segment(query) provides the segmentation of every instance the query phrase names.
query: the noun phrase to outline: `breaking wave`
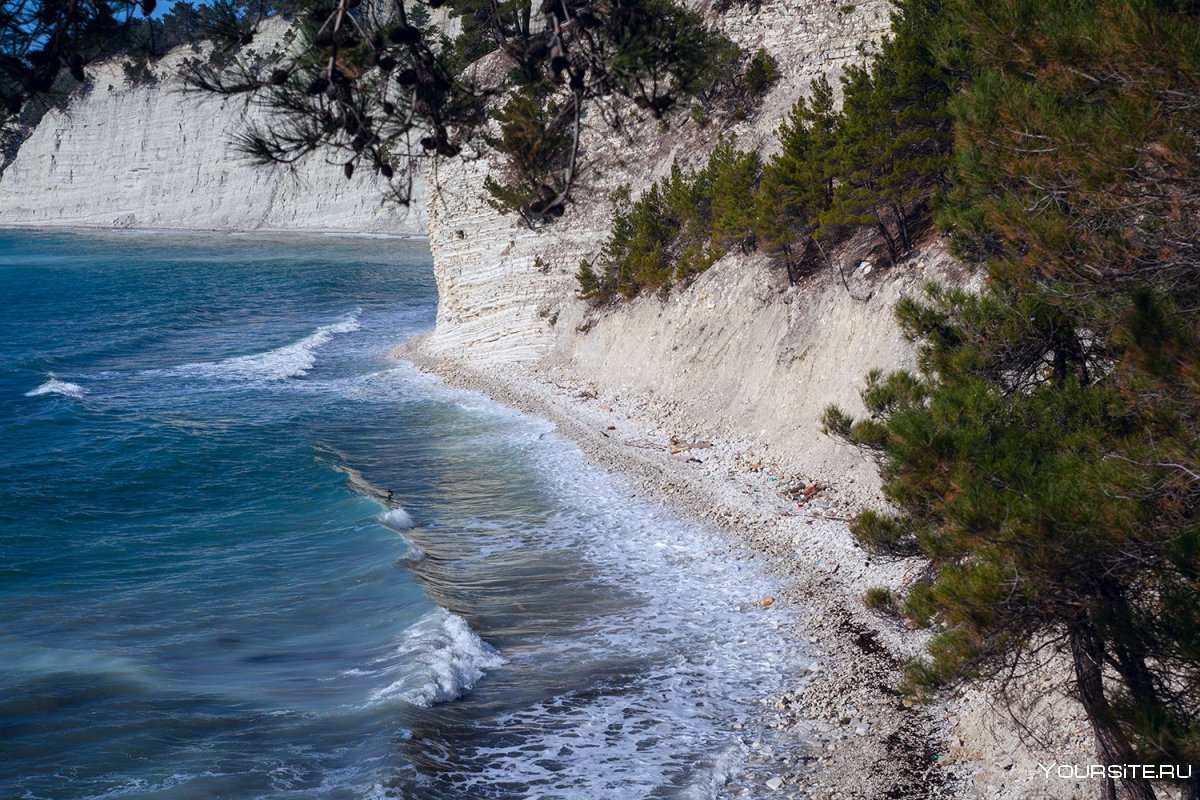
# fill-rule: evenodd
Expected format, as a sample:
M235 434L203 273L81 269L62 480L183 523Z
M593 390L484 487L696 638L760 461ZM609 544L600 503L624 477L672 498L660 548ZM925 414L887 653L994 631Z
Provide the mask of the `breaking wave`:
M210 377L218 377L239 380L281 380L305 375L316 363L316 351L336 334L349 333L360 329L358 310L344 319L318 328L313 333L294 343L261 353L233 357L217 362L205 362L185 365L177 369L178 373Z
M472 687L484 676L486 670L501 666L506 662L494 648L472 631L464 619L438 606L405 631L395 652L396 659L403 664L407 674L389 685L372 693L369 699L371 706L399 699L422 708L453 700Z
M396 530L408 530L415 527L415 522L409 513L403 507L398 507L387 510L382 516L382 522L387 526Z
M52 376L48 380L24 395L28 397L33 397L52 394L56 394L74 399L82 399L87 391L77 384L58 380Z

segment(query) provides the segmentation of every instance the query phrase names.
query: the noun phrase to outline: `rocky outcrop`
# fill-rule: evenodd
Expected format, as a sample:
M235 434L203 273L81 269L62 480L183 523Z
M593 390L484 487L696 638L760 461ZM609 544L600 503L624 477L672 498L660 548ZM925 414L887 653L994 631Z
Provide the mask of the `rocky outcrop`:
M165 57L155 68L160 80L148 85L130 86L117 62L92 67L90 89L73 97L65 109L47 113L0 176L0 223L8 225L212 229L222 230L283 229L372 231L401 234L425 233L423 188L410 209L384 202L384 181L362 169L350 180L318 156L289 167L252 167L231 148L231 138L259 111L240 99L219 98L185 90L177 74L180 61L195 54L185 47ZM278 22L262 38L269 44L269 34L281 28Z

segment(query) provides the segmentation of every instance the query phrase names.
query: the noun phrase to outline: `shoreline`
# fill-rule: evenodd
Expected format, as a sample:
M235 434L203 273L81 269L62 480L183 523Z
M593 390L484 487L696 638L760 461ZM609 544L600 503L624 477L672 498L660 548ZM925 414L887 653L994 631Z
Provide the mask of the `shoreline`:
M897 589L918 565L872 560L851 539L847 523L851 513L873 499L866 486L789 485L787 471L756 456L756 441L705 440L705 432L683 428L659 404L598 392L594 385L561 367L488 367L486 373L462 361L430 355L423 348L429 332L404 342L391 353L452 386L478 391L504 405L547 420L593 464L624 477L636 495L706 525L763 558L767 571L786 587L774 600L799 610L794 635L809 643L818 665L782 664L787 689L760 699L756 721L792 743L783 759L757 741L750 748L755 774L776 775L782 785L768 784L764 796L817 798L1020 797L1065 798L1091 795L1086 782L1045 783L1035 764L1055 759L1085 764L1091 741L1062 697L1047 699L1051 681L1035 675L1037 695L1025 712L1047 745L1028 746L1004 708L1005 701L985 686L961 691L925 706L904 702L892 688L905 661L921 652L926 637L864 608L862 594L874 585ZM89 234L308 236L426 241L426 235L328 229L278 229L126 228L110 226L0 224L0 229Z
M945 702L918 706L898 696L892 687L904 661L918 653L925 637L868 612L860 598L869 586L900 584L911 565L873 562L852 542L846 520L855 500L819 483L800 488L795 499L786 495L785 476L771 473L771 465L745 464L740 444L671 437L644 405L598 394L593 388L563 373L533 375L513 368L482 373L464 362L431 356L423 349L426 333L403 342L391 355L456 387L479 392L500 403L552 422L560 435L576 444L593 464L624 477L637 496L664 505L684 517L717 528L732 541L763 557L768 573L781 580L782 590L772 601L796 608L799 620L792 634L808 641L815 663L782 665L785 689L760 699L759 723L775 730L792 756L777 758L770 748L750 748L772 777L764 787L769 796L817 798L956 797L967 795L977 765L947 757L951 735Z
M66 224L40 224L0 222L0 231L28 231L50 233L121 233L151 235L197 235L216 234L245 236L262 235L274 236L287 235L319 236L336 238L429 241L428 233L408 233L336 228L225 228L179 227L164 226L158 227L119 226L99 224L76 223Z

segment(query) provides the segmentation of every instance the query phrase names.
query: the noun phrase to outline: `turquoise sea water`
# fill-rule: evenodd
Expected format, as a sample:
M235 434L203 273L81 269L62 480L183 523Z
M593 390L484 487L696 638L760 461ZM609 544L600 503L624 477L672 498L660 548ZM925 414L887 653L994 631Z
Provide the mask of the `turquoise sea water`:
M730 727L753 714L752 702L775 685L792 648L779 631L783 611L765 612L753 602L773 588L753 563L728 558L718 537L632 498L620 481L591 467L550 425L441 384L386 355L395 344L432 326L436 297L425 243L357 238L0 232L0 771L0 798L710 797L735 773L745 746Z

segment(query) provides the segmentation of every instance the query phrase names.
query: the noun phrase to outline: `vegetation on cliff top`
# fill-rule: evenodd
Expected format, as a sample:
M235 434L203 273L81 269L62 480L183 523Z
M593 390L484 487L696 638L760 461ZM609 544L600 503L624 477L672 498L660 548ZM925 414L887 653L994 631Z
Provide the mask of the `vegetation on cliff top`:
M831 85L822 77L813 83L809 98L800 98L778 132L780 151L764 164L755 154L736 152L728 140L717 146L704 169L690 173L678 169L631 204L621 204L616 211L613 234L598 259L580 266L580 295L599 304L646 291L667 292L672 284L705 269L733 246L748 251L758 247L782 263L793 283L805 271L825 263L825 252L859 230L868 229L879 236L893 265L912 249L928 204L942 188L951 146L949 100L960 79L935 59L931 44L941 24L936 5L909 3L894 17L891 35L883 40L877 55L867 66L851 66L842 77L844 105L836 110ZM629 238L627 229L659 232ZM718 213L708 213L713 203L723 206Z

